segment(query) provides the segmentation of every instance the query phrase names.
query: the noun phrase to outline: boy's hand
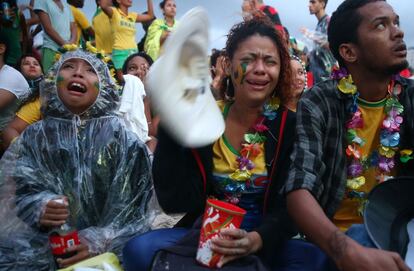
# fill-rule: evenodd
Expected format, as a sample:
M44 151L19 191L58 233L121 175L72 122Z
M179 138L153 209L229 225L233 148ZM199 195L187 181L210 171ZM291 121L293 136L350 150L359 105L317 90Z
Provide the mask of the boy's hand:
M75 255L69 258L64 259L58 258L57 261L59 265L60 268L64 268L72 265L89 258L90 256L88 246L83 244L79 244L81 245L74 246L66 249L64 253L68 253L75 252Z
M44 212L40 218L40 226L47 227L57 227L63 225L66 221L69 215L68 206L67 202L63 199L63 203L56 202L56 200L51 200L46 204Z

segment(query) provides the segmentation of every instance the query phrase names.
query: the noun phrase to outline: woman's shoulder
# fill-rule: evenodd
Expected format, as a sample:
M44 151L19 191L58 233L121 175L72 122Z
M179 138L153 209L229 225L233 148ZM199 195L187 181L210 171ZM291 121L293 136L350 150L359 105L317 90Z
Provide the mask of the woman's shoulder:
M158 27L164 24L164 20L162 19L156 19L151 23L150 28Z

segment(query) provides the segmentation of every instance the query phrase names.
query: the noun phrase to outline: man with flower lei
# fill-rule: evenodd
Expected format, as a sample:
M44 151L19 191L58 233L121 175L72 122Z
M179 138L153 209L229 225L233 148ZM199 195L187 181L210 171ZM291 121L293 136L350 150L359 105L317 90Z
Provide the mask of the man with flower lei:
M338 61L341 68L333 72L332 78L317 85L303 96L298 106L297 117L297 134L295 146L291 157L293 161L285 188L289 213L309 240L315 242L333 261L340 270L409 270L398 254L375 249L363 225L362 214L367 195L377 184L398 175L413 175L413 139L414 125L413 120L414 82L395 76L407 66L406 47L403 40L404 34L399 25L399 18L390 5L380 0L345 0L333 14L328 31L328 38L331 49Z

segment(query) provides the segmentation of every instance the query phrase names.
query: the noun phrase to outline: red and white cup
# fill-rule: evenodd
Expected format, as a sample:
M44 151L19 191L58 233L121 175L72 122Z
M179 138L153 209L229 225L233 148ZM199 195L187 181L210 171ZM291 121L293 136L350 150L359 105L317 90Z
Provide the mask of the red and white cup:
M244 209L232 204L218 200L212 199L208 199L206 205L202 225L200 232L200 236L196 259L201 264L210 268L217 268L218 262L222 259L223 255L215 253L211 249L211 239L219 234L220 230L228 228L236 229L240 228L243 218L246 213Z

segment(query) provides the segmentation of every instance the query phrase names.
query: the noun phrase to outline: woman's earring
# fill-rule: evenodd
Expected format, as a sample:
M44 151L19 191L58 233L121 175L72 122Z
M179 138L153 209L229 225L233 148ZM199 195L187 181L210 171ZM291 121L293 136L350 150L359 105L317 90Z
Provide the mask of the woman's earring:
M229 76L224 80L226 80L226 84L225 95L225 99L228 101L233 101L234 99L234 87L231 81L231 77Z

